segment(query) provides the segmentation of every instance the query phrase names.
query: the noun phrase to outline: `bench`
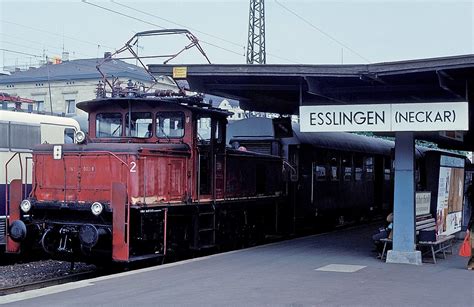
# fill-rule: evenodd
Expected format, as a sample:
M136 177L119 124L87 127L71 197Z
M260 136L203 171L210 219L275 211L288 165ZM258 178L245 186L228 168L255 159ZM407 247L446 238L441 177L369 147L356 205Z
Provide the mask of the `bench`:
M449 235L447 236L438 236L438 238L434 241L419 241L417 244L420 248L425 247L431 248L428 251L429 254L430 250L432 255L433 261L433 263L436 263L436 254L442 252L443 254L443 259L446 259L446 252L449 248L449 253L452 254L452 244L454 237L455 239L454 235Z
M417 216L415 221L416 229L415 227L416 237L416 248L422 249L428 246L428 251L423 254L431 252L433 263L436 263L436 254L443 252L443 258L446 259L446 252L449 250L452 255L452 242L454 238L454 235L444 236L436 236L436 222L432 215L428 213L428 215ZM388 238L379 240L384 243L384 245L381 257L382 260L384 260L386 255L388 245L392 243L392 239Z

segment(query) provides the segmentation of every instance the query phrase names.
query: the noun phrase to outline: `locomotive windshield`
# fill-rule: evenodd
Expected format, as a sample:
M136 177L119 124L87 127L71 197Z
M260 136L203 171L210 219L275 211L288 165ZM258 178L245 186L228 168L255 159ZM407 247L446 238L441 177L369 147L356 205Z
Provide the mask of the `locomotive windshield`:
M156 118L156 133L157 137L162 138L182 138L184 135L184 113L180 112L158 112Z
M183 112L155 112L131 112L124 115L123 117L121 113L99 113L96 117L96 137L101 138L117 138L121 137L144 138L148 138L155 137L165 139L181 138L185 135L184 126L184 120L185 116Z
M129 116L129 113L126 114L125 119L126 135L127 137L148 138L152 137L153 133L151 128L152 126L152 112L131 112L131 116Z
M122 133L122 113L101 113L96 115L96 136L100 138L112 138L121 137Z

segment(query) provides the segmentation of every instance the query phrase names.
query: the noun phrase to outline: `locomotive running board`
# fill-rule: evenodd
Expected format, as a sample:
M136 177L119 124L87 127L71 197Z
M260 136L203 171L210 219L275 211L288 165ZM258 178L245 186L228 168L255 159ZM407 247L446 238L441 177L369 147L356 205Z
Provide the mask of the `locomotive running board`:
M9 234L9 226L15 221L21 219L20 211L20 207L19 205L22 200L22 182L19 178L11 181L9 189L10 189L9 198L9 202L7 202L6 207L7 216L6 223L6 253L20 253L20 243L16 242L12 240Z
M112 182L111 196L111 200L113 220L113 224L112 255L112 260L121 262L129 260L129 234L128 213L127 193L125 185L122 183Z

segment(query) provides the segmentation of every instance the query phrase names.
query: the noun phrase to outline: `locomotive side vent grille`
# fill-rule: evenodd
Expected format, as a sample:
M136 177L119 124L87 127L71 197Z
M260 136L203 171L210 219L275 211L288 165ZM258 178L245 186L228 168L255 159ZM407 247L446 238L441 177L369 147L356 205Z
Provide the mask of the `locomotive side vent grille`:
M271 144L269 143L249 143L241 142L241 145L245 146L248 151L256 152L258 153L270 155L271 153Z
M6 228L5 230L5 225L6 221L5 218L0 218L0 243L4 243L4 239Z

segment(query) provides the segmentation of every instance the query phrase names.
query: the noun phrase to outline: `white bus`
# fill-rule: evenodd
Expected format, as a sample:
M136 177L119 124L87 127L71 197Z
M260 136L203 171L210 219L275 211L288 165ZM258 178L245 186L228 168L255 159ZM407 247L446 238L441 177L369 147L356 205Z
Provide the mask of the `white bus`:
M18 179L23 178L24 191L25 195L30 192L32 180L32 164L31 155L32 149L35 145L44 143L55 144L73 143L75 132L80 130L79 123L74 119L63 117L12 111L0 110L0 246L5 245L6 224L5 226L6 214L6 190L10 182L14 179ZM11 161L6 169L6 164L16 153L16 155ZM23 170L23 174L21 173L20 160Z

